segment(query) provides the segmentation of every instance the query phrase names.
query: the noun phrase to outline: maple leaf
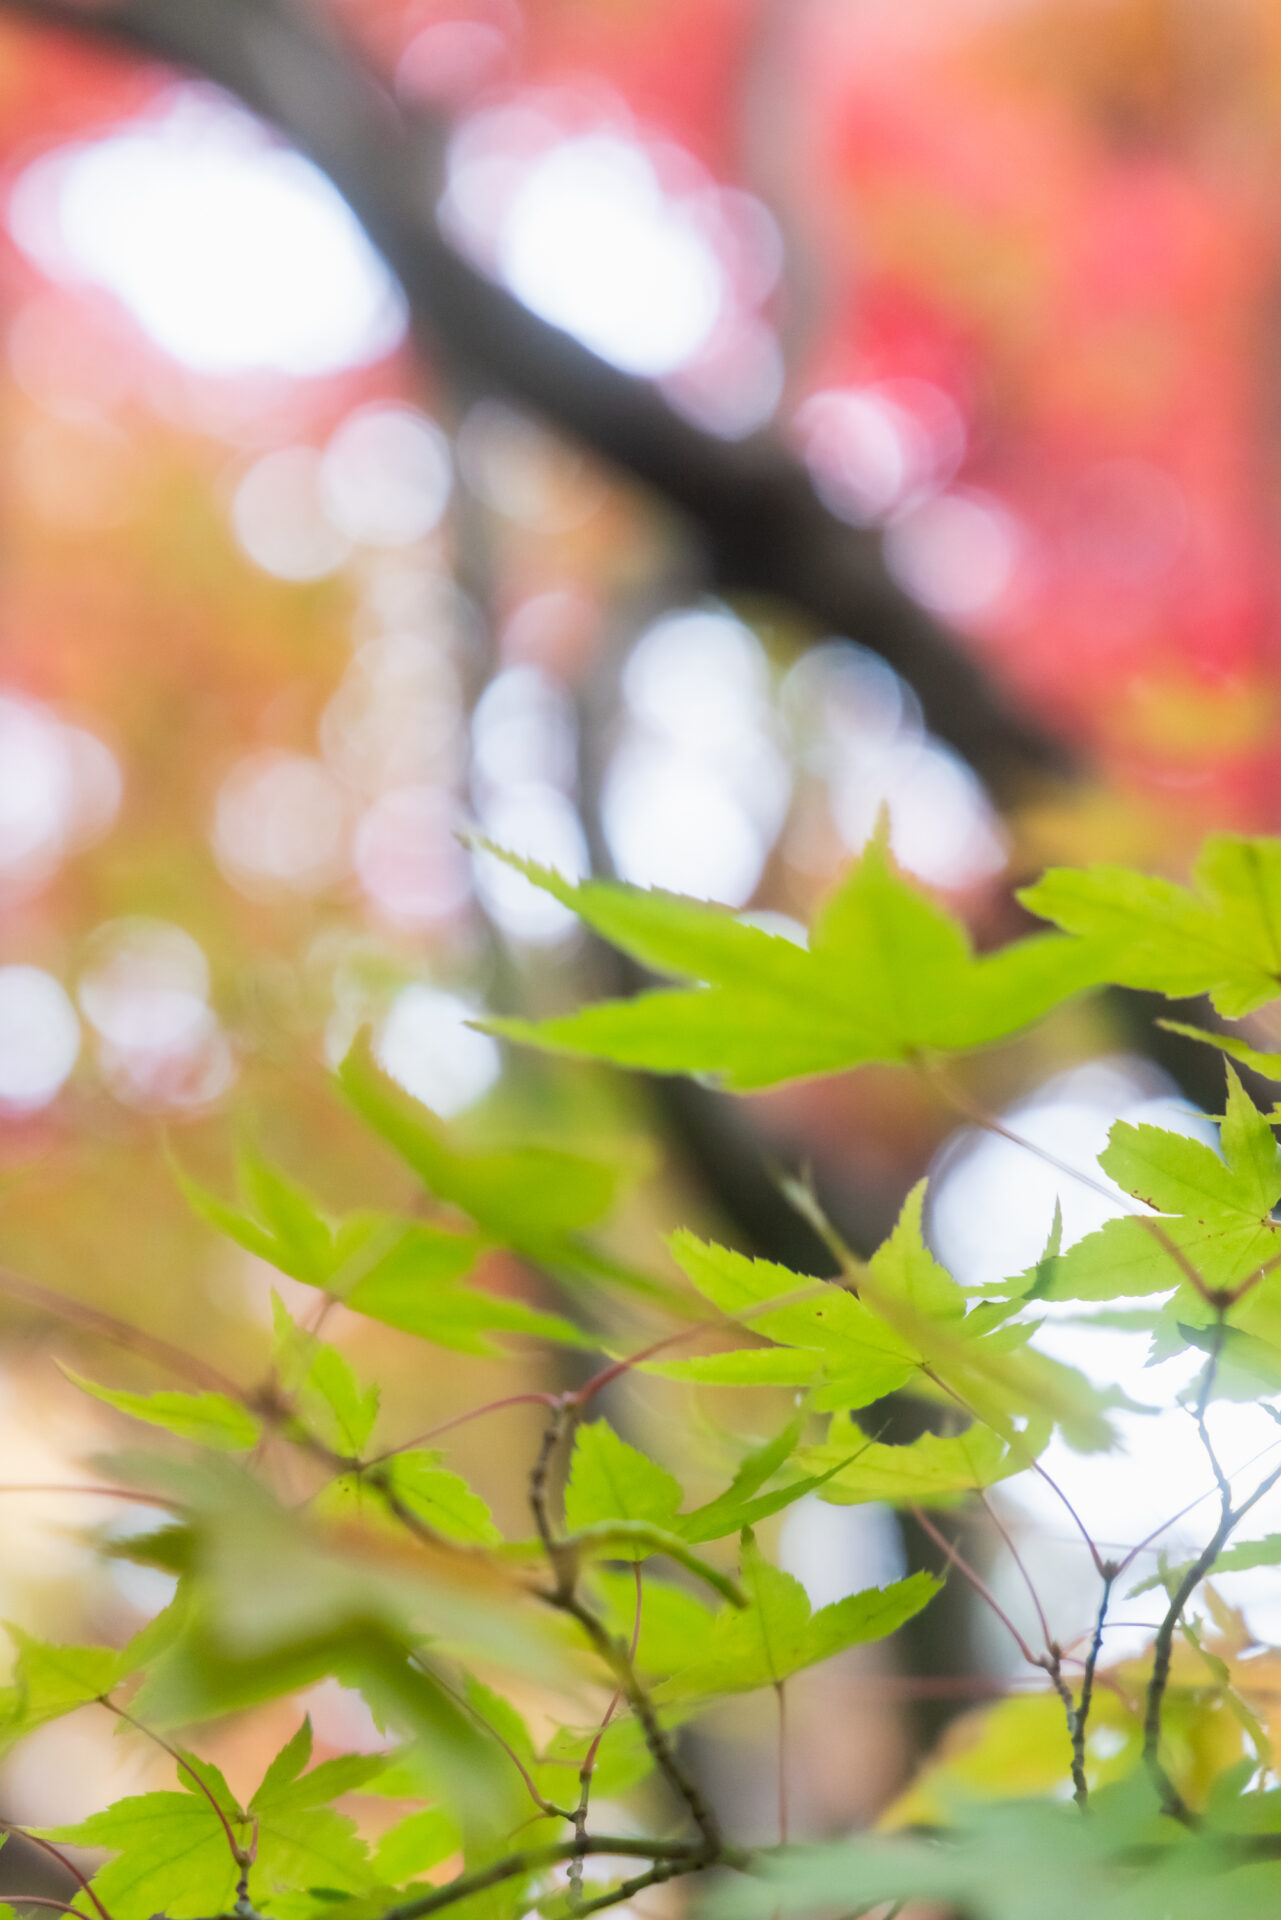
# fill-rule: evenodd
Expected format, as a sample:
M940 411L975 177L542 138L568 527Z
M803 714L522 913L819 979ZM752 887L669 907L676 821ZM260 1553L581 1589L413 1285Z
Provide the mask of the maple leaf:
M1087 943L1040 934L976 958L964 926L897 871L882 832L876 836L820 911L807 949L706 903L599 881L574 886L550 871L509 854L499 857L578 914L595 931L655 972L697 983L686 989L661 989L537 1022L504 1018L483 1023L488 1031L556 1051L587 1055L653 1071L712 1074L733 1090L745 1091L874 1062L910 1063L920 1056L964 1051L1009 1037L1100 978L1100 953Z

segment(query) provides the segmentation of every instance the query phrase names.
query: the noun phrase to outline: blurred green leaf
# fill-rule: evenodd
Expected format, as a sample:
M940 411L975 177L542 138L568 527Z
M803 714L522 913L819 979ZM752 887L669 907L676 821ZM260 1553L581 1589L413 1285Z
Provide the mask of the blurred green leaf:
M1191 1833L1158 1816L1146 1781L1123 1783L1093 1797L1088 1820L1074 1807L1027 1799L966 1807L962 1824L945 1838L864 1835L822 1846L786 1849L760 1864L753 1876L727 1881L709 1907L714 1920L769 1920L775 1913L789 1920L825 1913L870 1913L891 1902L921 1902L964 1913L969 1920L1164 1920L1204 1920L1211 1914L1231 1914L1233 1920L1273 1920L1277 1910L1277 1872L1274 1862L1251 1863L1224 1833L1210 1829Z
M603 1219L636 1169L620 1163L529 1142L506 1148L476 1148L463 1145L446 1125L377 1066L365 1036L354 1045L339 1069L338 1081L353 1107L417 1174L431 1194L467 1215L489 1241L538 1256L554 1249L567 1255L573 1250L570 1235Z

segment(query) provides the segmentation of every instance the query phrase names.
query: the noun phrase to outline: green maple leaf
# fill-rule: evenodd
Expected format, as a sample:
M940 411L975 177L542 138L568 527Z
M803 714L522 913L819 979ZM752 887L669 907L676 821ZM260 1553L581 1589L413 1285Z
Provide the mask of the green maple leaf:
M358 1458L373 1432L380 1401L380 1389L375 1385L362 1389L349 1362L335 1349L296 1325L278 1294L272 1293L274 1336L273 1359L283 1392L297 1405L305 1425L339 1456Z
M671 1529L681 1504L682 1490L675 1477L617 1435L603 1419L578 1428L564 1498L565 1521L570 1532L576 1534L603 1521L622 1520L644 1522L663 1529Z
M1102 1300L1180 1288L1174 1311L1195 1321L1205 1309L1203 1293L1231 1293L1281 1253L1281 1231L1270 1215L1281 1194L1281 1153L1268 1123L1228 1067L1228 1100L1220 1135L1222 1157L1204 1142L1150 1126L1116 1122L1098 1164L1125 1190L1151 1210L1114 1219L1052 1259L1047 1283L1042 1262L1042 1291L1050 1297ZM1242 1323L1268 1310L1278 1289L1264 1281L1241 1313Z
M703 1653L717 1617L701 1595L657 1578L646 1578L639 1614L636 1665L640 1673L665 1678ZM616 1637L629 1644L637 1623L637 1593L633 1570L617 1571L598 1567L592 1569L592 1582L605 1619Z
M485 1501L456 1473L440 1465L443 1455L438 1451L410 1449L391 1456L380 1470L389 1495L437 1534L461 1544L481 1546L499 1545L502 1536Z
M184 1790L155 1792L126 1798L76 1825L45 1829L46 1837L78 1846L109 1849L115 1856L94 1874L93 1888L114 1920L148 1920L161 1912L174 1920L189 1920L230 1910L239 1873L228 1836L228 1826L237 1843L248 1841L250 1828L217 1769L190 1756L189 1763L222 1809L222 1819L207 1795L185 1771L181 1775Z
M1217 1010L1226 1017L1241 1017L1281 995L1281 840L1221 834L1209 837L1194 868L1192 887L1110 866L1051 870L1018 897L1030 910L1075 935L1109 947L1108 980L1178 998L1209 993Z
M894 1230L869 1261L853 1267L846 1282L821 1282L678 1233L668 1242L674 1257L700 1293L727 1314L778 1343L773 1347L740 1348L691 1360L650 1362L645 1370L704 1384L808 1386L810 1406L823 1412L861 1408L912 1383L932 1397L948 1392L1011 1440L1016 1420L1050 1414L1075 1444L1090 1449L1106 1445L1111 1437L1103 1396L1081 1376L1034 1351L1020 1351L1034 1330L1032 1324L1006 1325L1009 1303L967 1309L966 1294L926 1248L922 1228L925 1182L908 1194Z
M7 1629L18 1653L12 1683L0 1693L0 1745L6 1746L35 1728L105 1695L132 1669L134 1661L114 1649L98 1646L61 1645L44 1641L11 1624Z
M833 1416L825 1443L801 1449L798 1462L808 1470L829 1475L820 1496L835 1505L879 1501L898 1506L946 1506L1026 1468L1049 1440L1050 1422L1029 1422L1026 1428L1007 1439L990 1427L976 1426L956 1435L925 1433L906 1445L887 1444L868 1438L846 1412Z
M851 1398L846 1404L867 1404L905 1385L919 1366L916 1353L843 1285L797 1274L787 1268L702 1241L684 1229L667 1241L671 1254L699 1293L725 1314L778 1344L773 1347L739 1348L690 1360L646 1363L644 1370L675 1379L721 1384L814 1386L839 1377Z
M164 1390L148 1394L108 1388L84 1378L63 1365L62 1371L80 1390L130 1416L198 1444L233 1451L250 1451L261 1438L261 1422L236 1400L215 1391L195 1393Z
M800 1439L801 1425L799 1420L791 1422L777 1437L747 1454L726 1490L711 1501L681 1517L676 1525L682 1537L693 1545L716 1540L755 1526L759 1521L774 1514L823 1484L824 1475L794 1476L788 1483L765 1493L758 1491L788 1463Z
M1208 1031L1179 1021L1163 1019L1155 1023L1166 1030L1217 1049L1229 1058L1266 1078L1281 1080L1281 1053L1261 1049L1230 1035Z
M593 929L651 970L693 983L688 989L660 990L540 1022L488 1021L488 1030L519 1041L656 1071L714 1075L733 1090L744 1091L878 1061L908 1064L919 1056L968 1050L1012 1035L1100 978L1098 956L1084 944L1042 934L976 958L963 925L901 876L892 862L883 833L875 838L822 909L806 949L738 919L727 910L671 895L591 880L575 887L548 870L500 852L506 862L577 913Z
M271 1764L247 1811L257 1830L257 1855L249 1879L251 1899L269 1906L274 1896L318 1887L356 1894L379 1884L367 1850L351 1818L335 1811L328 1803L339 1796L366 1786L385 1769L387 1762L383 1755L341 1755L304 1772L311 1749L311 1724L306 1720Z
M884 1589L870 1589L813 1612L800 1582L762 1559L750 1530L743 1534L741 1581L749 1603L745 1609L728 1609L716 1616L703 1654L659 1690L659 1699L749 1691L784 1682L788 1677L851 1646L887 1637L926 1605L943 1583L927 1573L917 1573Z

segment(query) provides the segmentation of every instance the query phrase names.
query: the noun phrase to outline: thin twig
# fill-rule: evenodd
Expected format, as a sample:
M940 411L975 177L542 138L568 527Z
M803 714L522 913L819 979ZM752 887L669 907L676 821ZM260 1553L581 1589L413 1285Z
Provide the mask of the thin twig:
M1159 1754L1163 1702L1169 1678L1174 1633L1187 1601L1214 1563L1234 1529L1257 1502L1281 1480L1281 1465L1274 1469L1238 1507L1227 1506L1214 1533L1195 1561L1187 1569L1176 1587L1155 1638L1152 1672L1147 1690L1144 1722L1143 1759L1167 1814L1185 1824L1193 1824L1195 1818L1162 1765Z
M578 1408L572 1395L557 1403L545 1430L529 1480L529 1501L535 1525L553 1576L554 1587L539 1597L576 1621L593 1648L612 1675L637 1720L647 1748L657 1768L682 1803L703 1838L708 1857L718 1853L722 1844L718 1823L693 1780L686 1774L661 1724L626 1646L616 1639L576 1591L578 1565L575 1549L557 1538L548 1510L548 1485L551 1462L564 1435L572 1429Z
M85 1920L79 1908L50 1897L25 1893L12 1895L12 1903L23 1907L33 1905L51 1909L67 1914L77 1916L77 1920Z
M785 1681L775 1680L773 1687L777 1702L778 1784L778 1820L780 1845L787 1845L789 1837L789 1811L787 1765L787 1722Z
M924 1077L960 1115L982 1130L990 1132L1091 1189L1121 1211L1126 1211L1127 1196L1059 1157L1049 1150L1019 1134L975 1101L953 1082L937 1063L921 1061L919 1065Z
M482 1416L518 1405L539 1404L547 1408L557 1404L557 1396L547 1393L532 1391L501 1398L455 1416L414 1437L371 1457L367 1465L376 1465L403 1452L419 1447L445 1433Z
M576 1834L585 1835L592 1780L601 1744L615 1712L623 1697L620 1689L615 1689L606 1708L600 1724L586 1752L579 1774L579 1800L571 1816ZM634 1666L638 1649L641 1625L643 1596L643 1581L641 1563L637 1560L633 1565L635 1584L635 1611L629 1657ZM572 1896L576 1902L581 1900L582 1862L580 1857L570 1863L569 1882Z
M1085 1770L1087 1728L1092 1702L1095 1673L1102 1643L1113 1584L1117 1575L1115 1571L1105 1575L1091 1643L1085 1662L1078 1705L1069 1720L1073 1752L1072 1769L1074 1798L1083 1810L1088 1802L1089 1790Z
M1003 1523L984 1489L977 1489L980 1501L992 1523L1000 1535L1011 1555L1031 1598L1048 1651L1052 1643L1052 1637L1043 1605L1015 1539Z
M915 1506L911 1510L917 1523L973 1587L1007 1629L1025 1660L1031 1666L1046 1670L1046 1657L1035 1654L1024 1637L978 1573L970 1566L955 1546L929 1519L921 1507Z
M590 1900L581 1903L574 1909L579 1918L632 1899L635 1895L673 1878L706 1870L711 1866L721 1862L696 1858L686 1862L670 1861L657 1863L647 1871Z
M1210 1497L1215 1488L1207 1488L1172 1516L1150 1532L1135 1546L1123 1550L1126 1556L1120 1563L1117 1570L1118 1577L1129 1569L1135 1559L1142 1552L1152 1550L1152 1544L1165 1532ZM1235 1473L1242 1473L1266 1455L1281 1445L1281 1440L1271 1442L1259 1449L1236 1468Z
M43 1483L0 1483L0 1494L42 1494L62 1493L122 1500L148 1505L171 1512L175 1502L170 1498L122 1487L68 1482L47 1482Z
M689 1871L709 1863L706 1853L695 1845L640 1839L630 1836L587 1836L513 1853L386 1910L380 1920L418 1920L502 1882L583 1856L603 1854L683 1864ZM721 1850L719 1858L723 1864L740 1864L748 1857L743 1850Z
M1209 1434L1207 1423L1207 1412L1215 1387L1220 1360L1227 1333L1224 1307L1219 1305L1212 1337L1212 1345L1193 1411L1193 1415L1203 1447L1209 1461L1220 1496L1221 1511L1226 1513L1232 1505L1232 1491L1230 1481L1223 1469Z
M144 1735L173 1758L178 1766L194 1783L198 1791L209 1803L222 1827L234 1862L239 1872L247 1866L247 1856L252 1859L252 1851L245 1849L237 1839L225 1810L214 1792L199 1771L181 1751L153 1729L147 1726L107 1696L100 1696L100 1703L109 1711Z
M102 1920L113 1920L110 1914L93 1887L90 1880L72 1858L44 1836L16 1823L0 1818L0 1829L8 1833L22 1838L34 1845L56 1861L80 1886L82 1890L92 1903Z
M539 1813L548 1817L572 1819L571 1812L550 1801L540 1792L535 1781L516 1750L501 1733L462 1692L452 1686L437 1669L431 1671L432 1682L456 1702L484 1732L491 1736L517 1769Z
M1103 1577L1105 1563L1097 1545L1077 1510L1067 1495L1038 1459L1030 1462L1033 1470L1053 1492L1072 1519L1090 1554L1097 1572Z

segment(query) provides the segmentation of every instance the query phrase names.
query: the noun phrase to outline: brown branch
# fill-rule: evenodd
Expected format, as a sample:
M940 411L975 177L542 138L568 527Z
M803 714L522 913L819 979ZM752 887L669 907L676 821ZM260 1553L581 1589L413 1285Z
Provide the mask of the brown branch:
M587 1836L514 1853L387 1910L380 1920L420 1920L463 1899L519 1876L591 1854L647 1858L655 1863L666 1862L688 1872L709 1864L706 1855L690 1845L612 1835ZM748 1856L743 1850L723 1849L718 1856L719 1864L742 1865ZM606 1905L626 1896L616 1890Z
M981 1577L964 1558L957 1547L936 1527L919 1506L914 1506L911 1511L917 1524L934 1542L939 1549L968 1582L1006 1628L1015 1642L1021 1655L1028 1664L1047 1671L1046 1658L1035 1653Z
M1106 1624L1106 1618L1116 1571L1110 1571L1104 1575L1103 1587L1090 1646L1084 1666L1079 1702L1069 1719L1069 1725L1073 1751L1072 1772L1075 1800L1080 1807L1086 1807L1089 1792L1085 1769L1085 1744L1096 1670Z
M570 1817L577 1835L585 1837L593 1776L602 1740L623 1697L621 1688L615 1690L608 1703L600 1724L590 1743L579 1771L579 1799ZM637 1560L633 1565L636 1599L633 1630L628 1657L634 1666L641 1630L643 1595L642 1564ZM581 1906L582 1862L580 1858L570 1863L569 1876L571 1892L576 1907Z
M38 1848L58 1863L69 1876L75 1880L94 1907L102 1920L112 1920L112 1917L92 1885L90 1879L65 1851L37 1832L7 1820L0 1818L0 1830L19 1837ZM31 1896L15 1896L20 1904Z
M644 1873L636 1876L590 1900L578 1903L574 1910L576 1919L630 1900L637 1894L673 1878L703 1871L720 1862L700 1859L685 1861L670 1861L658 1862Z
M550 1467L559 1444L572 1428L577 1409L573 1394L558 1403L544 1433L529 1481L529 1504L556 1585L538 1596L574 1620L613 1678L636 1719L651 1758L703 1837L702 1858L719 1856L722 1846L718 1823L699 1790L680 1763L636 1670L633 1656L576 1592L578 1565L575 1548L557 1537L547 1504Z
M776 1680L773 1685L777 1706L777 1790L779 1841L781 1845L786 1845L789 1838L789 1808L787 1762L788 1752L785 1680Z
M254 1849L245 1849L237 1839L226 1811L204 1777L186 1756L165 1738L106 1696L102 1696L99 1701L102 1706L149 1739L169 1755L194 1784L199 1794L207 1800L221 1826L234 1862L242 1881Z
M1174 1632L1188 1600L1214 1563L1236 1526L1259 1500L1281 1480L1281 1465L1274 1469L1239 1506L1226 1506L1215 1532L1195 1561L1186 1569L1170 1600L1169 1607L1157 1630L1151 1674L1145 1704L1143 1759L1161 1800L1163 1811L1184 1824L1194 1824L1195 1818L1162 1765L1159 1754L1163 1702L1168 1684Z

